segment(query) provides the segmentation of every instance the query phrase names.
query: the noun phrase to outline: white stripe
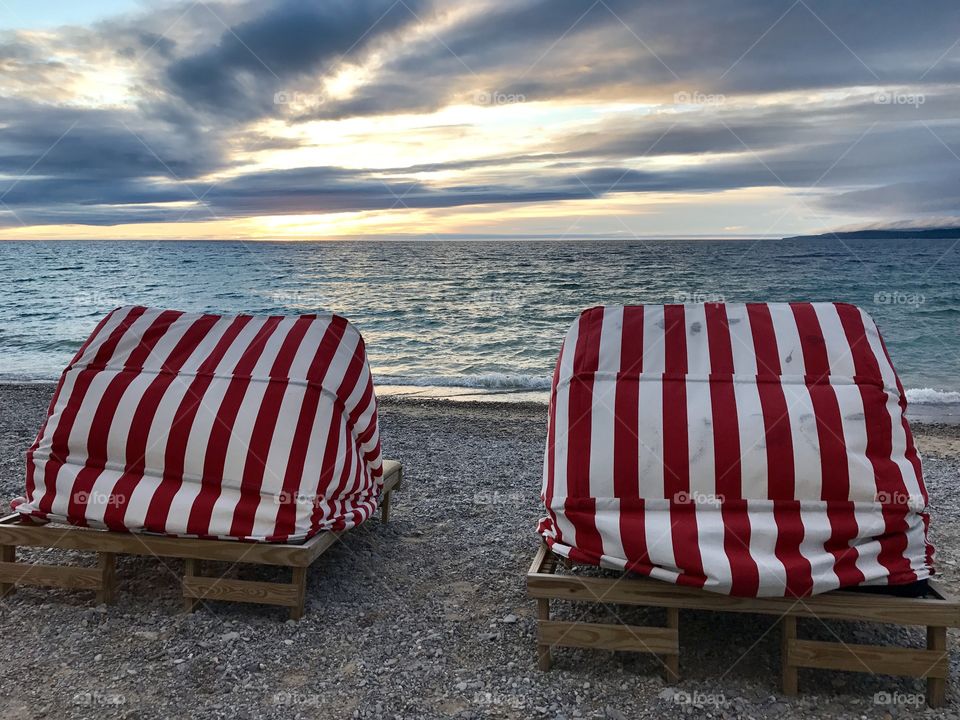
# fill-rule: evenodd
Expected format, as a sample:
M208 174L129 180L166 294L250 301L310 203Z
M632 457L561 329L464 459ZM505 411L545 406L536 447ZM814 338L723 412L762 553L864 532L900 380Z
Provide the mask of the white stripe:
M732 586L733 576L731 565L725 549L725 530L720 505L707 503L696 506L696 517L698 540L703 570L707 578L705 589L727 594Z
M745 382L754 383L758 371L757 366L757 359L746 305L741 303L726 305L726 311L730 336L735 378L735 382Z
M643 359L643 371L640 376L638 392L638 476L640 480L640 494L642 498L660 499L664 497L663 422L663 383L662 378L665 351L663 322L664 322L663 306L644 306L642 355Z
M780 531L773 515L773 502L764 500L750 500L747 505L747 512L751 530L749 546L750 554L759 569L759 585L757 596L784 596L786 592L786 572L783 564L776 555L776 542Z
M810 562L814 593L818 593L836 589L840 586L840 580L835 569L836 559L833 554L827 551L825 546L833 533L825 505L819 502L801 502L800 515L804 533L799 549L800 554Z
M569 522L564 512L564 507L568 491L567 476L569 413L569 381L573 373L573 364L579 333L579 318L571 326L564 341L560 364L560 384L556 390L555 405L556 420L553 497L551 503L551 509L555 512L557 529L566 545L574 546L576 542L576 534L573 524Z
M591 437L589 467L589 479L591 496L599 500L615 497L613 460L614 451L617 374L620 368L621 344L623 329L623 307L605 309L601 327L598 370L593 386L591 416Z

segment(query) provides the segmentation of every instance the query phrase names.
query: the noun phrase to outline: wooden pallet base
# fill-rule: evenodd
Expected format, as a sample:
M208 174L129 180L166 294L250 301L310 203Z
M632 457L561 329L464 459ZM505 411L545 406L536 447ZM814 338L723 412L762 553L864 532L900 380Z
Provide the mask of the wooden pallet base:
M302 544L295 545L209 540L125 533L77 527L24 524L22 516L15 514L0 519L0 598L15 592L17 586L28 585L56 587L95 591L98 603L112 604L116 590L116 558L117 554L154 556L160 558L181 558L185 561L182 585L185 612L193 612L201 602L224 601L274 605L289 608L290 619L299 620L304 612L307 570L314 561L336 541L340 533L327 532L315 535ZM17 547L55 548L94 552L97 559L96 567L83 567L17 562ZM241 580L225 577L226 572L240 563L291 567L291 580L285 583ZM389 521L391 494L399 488L403 470L398 462L384 461L384 493L381 504L381 522ZM218 562L228 565L219 575L211 564Z
M949 659L946 628L960 626L960 602L931 581L931 594L921 599L838 591L806 598L799 602L792 598L737 598L638 577L597 577L557 574L558 564L570 565L542 544L527 575L528 594L537 600L538 614L537 654L540 670L551 668L553 648L567 647L646 652L660 657L667 682L677 682L680 677L679 619L681 609L754 613L778 616L782 630L781 657L782 686L785 696L798 694L800 668L816 668L926 678L927 686L926 700L932 708L945 704ZM799 639L798 620L802 618L860 621L927 627L926 649L873 646ZM667 627L646 627L582 622L563 622L551 619L551 601L660 607L667 609Z

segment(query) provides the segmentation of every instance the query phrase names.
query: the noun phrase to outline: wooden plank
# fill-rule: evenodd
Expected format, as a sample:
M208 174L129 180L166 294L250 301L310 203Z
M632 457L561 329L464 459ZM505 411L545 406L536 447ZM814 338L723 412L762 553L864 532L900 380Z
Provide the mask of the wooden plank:
M189 558L184 560L184 579L181 585L185 585L187 577L196 577L201 575L202 566L200 560ZM199 604L199 600L193 597L187 595L184 590L184 599L183 606L184 612L188 614L194 612Z
M34 563L0 562L0 582L11 583L18 585L36 585L69 588L98 590L101 585L102 570L98 568L88 568L50 565Z
M793 639L788 641L787 651L789 664L794 666L904 676L946 678L948 670L948 662L943 652L923 649L844 644L832 642Z
M531 575L542 573L548 553L552 554L545 543L541 543L528 572L528 576Z
M16 550L15 546L8 545L4 545L0 547L0 562L12 564L16 562ZM15 584L9 583L0 583L0 599L14 593L17 590Z
M294 568L292 572L292 580L291 584L296 594L297 602L290 608L290 619L297 621L301 619L304 613L305 601L305 596L307 581L307 568Z
M185 576L183 582L183 591L185 596L210 601L227 601L266 604L294 607L299 603L299 591L293 584L194 576Z
M947 629L943 627L927 627L927 649L942 657L949 664L947 645ZM927 702L930 707L935 708L942 707L946 701L946 678L930 677L927 680Z
M120 554L217 560L257 564L296 565L305 560L310 553L305 545L260 544L221 540L209 540L124 533L76 527L50 526L0 525L0 543L22 546L108 552ZM313 537L320 538L325 534Z
M538 668L543 671L549 670L552 665L552 660L551 645L538 642L537 648L538 658ZM550 601L546 599L537 600L538 626L543 623L550 621Z
M572 601L602 602L633 605L750 613L828 619L872 621L908 625L960 626L960 604L935 598L908 598L837 591L803 599L771 597L763 598L734 597L650 579L572 576L532 573L527 576L528 594L534 598L548 598Z
M663 659L665 666L665 681L668 683L678 683L680 678L679 665L679 652L676 654L671 654L664 657ZM667 608L667 628L674 630L677 634L677 638L679 638L679 608Z
M782 627L781 646L781 659L782 689L784 694L788 696L794 696L798 694L798 667L792 663L789 650L797 638L797 617L785 616L780 621Z
M97 604L113 604L115 597L115 585L116 581L115 566L115 555L112 553L99 553L98 564L98 568L101 573L101 582L100 587L97 592Z
M538 623L538 645L590 648L620 651L647 652L660 655L675 655L679 653L678 634L676 630L668 628L577 622L553 621L546 620Z

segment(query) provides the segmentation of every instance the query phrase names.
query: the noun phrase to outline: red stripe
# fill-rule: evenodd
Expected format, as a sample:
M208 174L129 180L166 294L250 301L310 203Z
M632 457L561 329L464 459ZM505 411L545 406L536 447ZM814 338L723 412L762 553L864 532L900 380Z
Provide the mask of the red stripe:
M593 392L594 378L599 362L599 355L604 309L598 306L584 312L580 316L577 343L573 360L573 371L569 388L567 480L567 497L565 511L576 527L577 546L583 551L598 558L603 554L602 541L596 527L596 500L592 496L590 485L590 468Z
M172 501L182 485L187 445L194 422L206 392L212 380L212 375L242 330L253 317L242 315L233 319L209 355L199 367L176 411L167 435L165 451L163 479L150 501L144 525L146 530L154 532L165 532L167 528L167 519Z
M299 317L293 324L283 341L269 374L269 378L254 426L244 465L239 497L231 525L230 535L237 537L247 536L252 533L257 509L261 498L260 493L266 471L266 463L279 419L281 406L288 386L287 379L299 348L312 321L311 317Z
M758 365L758 390L764 421L769 484L768 497L773 500L793 500L795 496L795 474L792 438L786 401L781 384L781 371L777 342L769 309L766 304L747 304L747 308Z
M70 455L69 438L78 413L91 383L98 372L97 366L101 366L111 357L122 338L138 318L145 312L146 308L138 307L132 309L118 324L107 339L98 349L92 362L78 373L71 392L51 439L51 448L45 469L45 492L38 505L42 514L49 514L56 494L56 478L62 465L66 463Z
M125 529L124 521L130 498L145 472L145 456L148 450L147 444L150 431L161 402L171 384L177 379L176 374L216 322L217 316L205 315L192 322L189 327L163 362L162 367L163 372L157 374L143 394L133 415L127 434L125 472L118 480L111 491L112 497L117 500L106 508L103 522L107 527L117 530Z
M267 318L243 353L232 373L223 399L218 410L207 444L203 467L201 488L192 505L187 524L187 533L204 536L208 534L210 522L215 504L221 493L226 457L235 423L251 380L251 374L266 346L268 340L280 322L281 317L274 316Z
M685 313L683 305L664 305L665 353L663 383L663 431L664 495L670 502L671 530L675 562L684 574L677 580L680 584L702 586L705 581L697 531L696 504L680 499L689 495L690 485L689 450L686 381L686 374L688 370Z
M288 537L296 531L296 496L299 491L311 436L311 431L318 409L322 392L322 384L342 339L347 323L341 317L333 316L327 328L315 354L306 376L312 380L306 388L285 473L280 505L278 512L274 534L278 538ZM319 487L326 487L320 483Z
M680 494L689 494L689 458L687 416L687 401L685 381L687 370L687 354L684 309L683 305L665 305L664 310L665 354L663 386L664 490L665 498L673 500Z
M866 454L872 465L885 523L885 533L879 540L881 549L877 559L888 571L890 578L916 578L905 555L908 545L906 531L908 526L902 513L891 501L906 497L907 491L899 468L892 458L892 420L886 408L887 397L877 359L869 346L861 313L857 307L838 303L836 307L848 342L850 346L863 404L867 436Z
M795 472L792 439L787 404L781 382L781 370L778 347L769 307L764 304L747 304L758 368L758 389L764 421L768 474L768 496L773 502L773 513L778 530L774 553L784 566L786 573L785 595L800 597L808 595L813 587L812 567L799 548L805 534L799 504L795 499Z
M617 380L615 401L614 454L614 493L620 504L619 523L621 540L624 550L625 557L632 560L630 569L638 572L649 571L650 567L645 535L645 508L643 502L631 502L632 498L641 498L639 470L639 399L640 375L643 370L643 343L644 309L641 305L623 308L623 327L621 341L620 371Z
M733 360L732 343L725 306L721 304L709 303L704 306L710 358L710 390L715 462L716 487L724 529L724 550L730 564L732 579L731 594L739 596L755 596L759 588L759 569L749 550L751 531L746 504L737 502L742 498L742 476L738 416L733 381Z

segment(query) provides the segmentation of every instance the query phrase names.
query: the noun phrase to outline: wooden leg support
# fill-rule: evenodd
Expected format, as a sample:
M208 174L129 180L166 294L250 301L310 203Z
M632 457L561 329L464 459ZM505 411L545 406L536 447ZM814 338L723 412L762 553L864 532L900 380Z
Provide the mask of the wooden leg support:
M538 666L540 670L545 671L550 669L552 665L552 659L551 646L548 644L537 644L538 660ZM549 599L537 599L538 617L538 635L540 621L550 621L550 603Z
M938 708L944 706L946 699L946 677L927 677L927 703L932 708ZM945 654L947 650L947 628L931 626L927 628L927 649Z
M381 522L388 523L390 518L392 491L389 491L385 493L381 503Z
M797 618L792 616L785 616L781 618L782 630L781 662L782 666L782 685L783 693L788 696L794 696L798 694L798 668L790 662L790 648L791 642L797 640Z
M189 558L184 560L185 566L185 586L186 584L186 578L191 578L201 576L202 572L201 561ZM185 613L192 613L197 607L200 601L198 598L187 595L185 589L183 601Z
M291 620L298 621L301 619L304 613L307 572L308 568L304 567L294 567L292 574L292 585L294 586L296 595L296 604L290 607L289 615Z
M115 554L108 552L98 553L98 566L101 576L101 583L97 593L96 599L98 604L112 604L115 599L115 587L116 583L115 562Z
M679 682L680 677L679 668L679 654L675 654L660 656L665 666L665 681L670 684ZM667 608L667 627L678 632L679 632L679 608Z
M16 562L16 546L8 545L0 546L0 562L8 563L12 563ZM0 583L0 598L13 594L16 590L15 583Z

